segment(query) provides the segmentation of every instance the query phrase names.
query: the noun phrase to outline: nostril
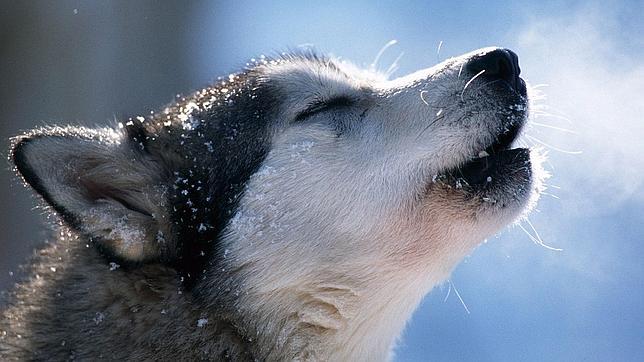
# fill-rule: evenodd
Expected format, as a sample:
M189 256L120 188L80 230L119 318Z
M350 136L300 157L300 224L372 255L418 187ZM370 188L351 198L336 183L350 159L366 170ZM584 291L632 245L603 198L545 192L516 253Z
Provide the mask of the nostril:
M497 77L506 80L513 86L517 83L520 72L518 61L518 56L510 50L506 49L496 49L482 55L475 57L468 62L465 69L473 74L477 74L483 71L482 75L486 77Z

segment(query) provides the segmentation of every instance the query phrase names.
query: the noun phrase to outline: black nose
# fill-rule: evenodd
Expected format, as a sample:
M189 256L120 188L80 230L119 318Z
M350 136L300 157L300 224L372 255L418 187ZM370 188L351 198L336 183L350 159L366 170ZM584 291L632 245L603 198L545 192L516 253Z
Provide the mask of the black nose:
M518 60L518 56L512 51L508 49L496 49L470 59L466 66L466 70L474 75L484 71L481 76L490 79L502 79L509 83L514 89L518 89L518 86L522 83L519 78L520 70Z

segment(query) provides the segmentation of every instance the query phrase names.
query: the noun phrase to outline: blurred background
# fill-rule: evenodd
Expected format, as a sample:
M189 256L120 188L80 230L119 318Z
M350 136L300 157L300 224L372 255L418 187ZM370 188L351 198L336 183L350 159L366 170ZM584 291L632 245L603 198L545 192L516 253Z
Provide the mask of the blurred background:
M394 78L482 46L497 45L509 47L518 52L524 77L544 95L536 103L533 122L521 142L548 150L549 187L530 219L488 240L457 267L450 281L427 296L410 323L396 351L396 361L450 360L503 361L641 361L644 355L644 146L644 36L644 2L636 1L454 1L201 2L171 1L0 1L0 137L5 157L9 137L35 126L55 123L101 125L156 109L171 101L177 93L185 94L241 67L252 57L312 45L323 51L368 67L380 49L392 39L398 41L383 54L377 67L385 71L402 52ZM23 188L6 163L0 170L0 290L6 290L18 279L20 263L48 236L47 221L30 190ZM533 243L533 237L562 250L557 252Z

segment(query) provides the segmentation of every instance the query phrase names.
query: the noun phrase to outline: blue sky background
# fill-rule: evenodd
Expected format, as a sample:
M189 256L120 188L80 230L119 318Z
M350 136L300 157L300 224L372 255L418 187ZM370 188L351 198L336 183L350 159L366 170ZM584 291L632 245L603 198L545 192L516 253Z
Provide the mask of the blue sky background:
M446 284L428 295L413 317L395 353L398 361L640 361L644 360L644 166L644 1L386 1L265 1L200 2L184 12L180 3L120 2L85 2L69 0L25 6L21 12L5 14L15 27L12 52L1 53L0 62L11 78L6 89L0 89L2 110L21 126L0 122L3 138L45 120L88 120L90 124L104 124L116 115L127 115L161 106L177 92L187 92L211 81L214 77L238 70L250 58L307 44L367 67L387 41L398 40L381 58L382 70L404 51L396 77L477 48L493 45L509 47L519 54L523 76L546 96L536 103L543 113L537 116L521 142L549 145L549 189L529 219L546 243L564 251L553 251L535 244L519 227L510 227L480 247L458 266L450 279L467 306L467 310ZM14 279L8 277L32 246L9 242L31 239L36 232L29 215L34 214L28 191L11 185L0 192L0 206L13 205L12 212L2 213L0 281L7 285ZM168 25L189 36L179 45L154 34L138 35L161 20L161 11L177 15ZM10 172L1 170L1 182L9 184ZM43 40L36 46L28 45L34 38ZM36 68L22 68L31 59Z
M527 131L526 144L549 144L550 189L529 219L545 242L564 251L552 251L534 244L519 227L510 228L477 249L455 271L451 279L470 311L469 315L453 291L445 301L449 283L428 295L413 317L398 348L395 359L402 361L447 360L505 361L527 360L542 361L635 361L644 359L644 228L644 118L644 2L510 1L381 2L361 1L263 3L237 1L226 6L204 6L197 23L205 31L195 43L195 78L203 79L235 69L249 57L306 44L367 66L384 44L393 39L399 40L381 59L383 70L403 51L398 76L479 47L499 44L517 50L525 79L534 85L541 83L546 99L538 102L551 116L540 115L533 121L568 130L574 133L534 125ZM216 12L225 12L224 22L209 22ZM442 40L441 54L437 57L437 47Z

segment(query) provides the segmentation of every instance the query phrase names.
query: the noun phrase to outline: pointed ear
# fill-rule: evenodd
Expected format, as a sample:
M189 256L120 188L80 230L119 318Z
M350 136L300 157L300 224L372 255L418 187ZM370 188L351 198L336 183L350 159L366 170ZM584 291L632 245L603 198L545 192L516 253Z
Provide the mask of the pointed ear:
M171 240L163 235L170 235L165 187L162 183L163 167L145 148L144 129L140 125L136 130L128 132L118 132L112 129L60 128L39 129L13 139L11 157L17 170L22 176L62 218L68 224L97 243L104 250L127 261L144 261L161 258L168 258L174 248ZM130 132L138 132L138 138Z

